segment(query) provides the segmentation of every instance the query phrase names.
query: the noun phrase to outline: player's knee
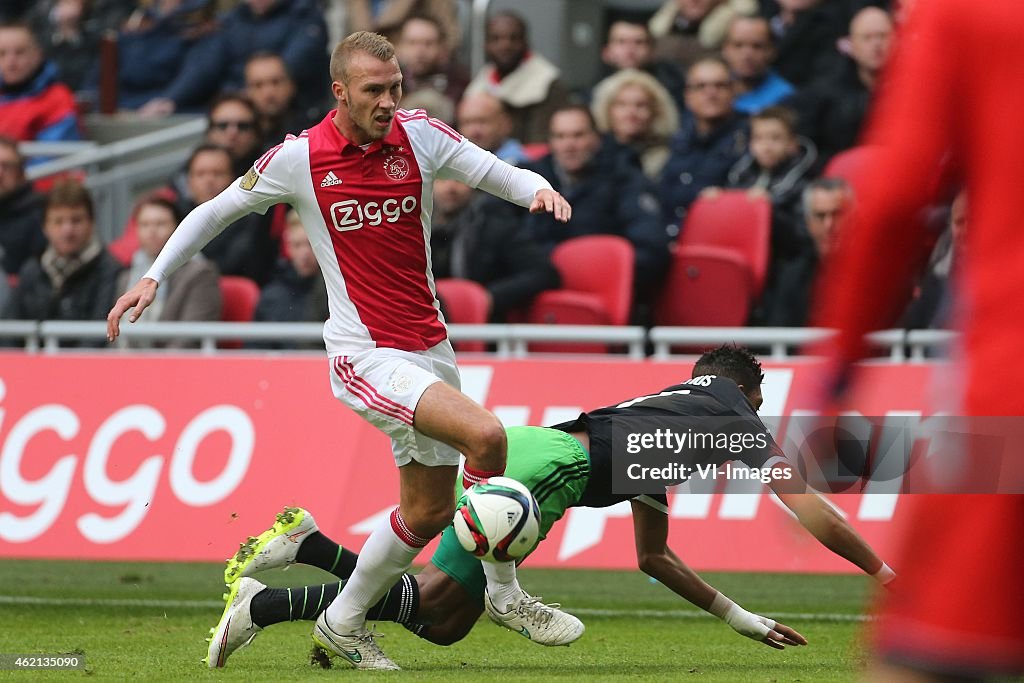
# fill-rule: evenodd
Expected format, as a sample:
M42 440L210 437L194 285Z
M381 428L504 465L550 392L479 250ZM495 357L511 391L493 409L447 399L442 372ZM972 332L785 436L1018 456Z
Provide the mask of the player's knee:
M449 496L437 500L433 500L414 506L407 510L402 508L402 517L413 532L419 536L426 538L432 538L438 535L451 523L454 514L455 500Z
M495 416L491 415L488 419L482 421L474 427L473 432L468 444L470 452L465 454L470 461L476 459L487 462L503 461L507 448L507 438L505 430L501 423Z
M450 619L444 622L431 625L423 635L426 639L434 644L444 646L450 646L462 640L469 632L474 624L470 623L462 623L462 620Z

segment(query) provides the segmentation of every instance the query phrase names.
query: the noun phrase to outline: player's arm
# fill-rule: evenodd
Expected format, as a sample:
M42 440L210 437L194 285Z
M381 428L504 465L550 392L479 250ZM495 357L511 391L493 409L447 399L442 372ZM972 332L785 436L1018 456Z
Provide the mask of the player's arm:
M270 174L271 167L265 168L263 174L257 174L255 168L212 199L198 206L186 216L175 230L146 274L117 300L107 317L107 338L112 343L119 335L120 318L132 307L129 322L136 322L155 297L160 282L189 260L222 231L240 218L255 211L264 212L273 204L287 201L291 196L274 178L286 172L284 154L279 154L274 176Z
M895 577L895 573L876 554L868 544L839 512L817 493L811 491L793 467L786 465L791 471L790 479L772 479L770 486L779 498L796 516L801 525L828 549L852 563L884 585L890 583Z
M631 500L638 566L641 570L693 604L719 617L740 634L777 649L784 649L784 645L804 645L808 642L802 635L785 625L745 610L704 581L667 546L668 528L668 515L643 502Z
M501 160L491 153L464 139L453 144L451 140L446 140L443 133L435 137L451 152L440 171L439 176L458 180L508 201L528 208L531 213L551 213L555 219L566 223L571 217L571 206L558 192L554 191L549 182L540 175L532 171L516 167Z

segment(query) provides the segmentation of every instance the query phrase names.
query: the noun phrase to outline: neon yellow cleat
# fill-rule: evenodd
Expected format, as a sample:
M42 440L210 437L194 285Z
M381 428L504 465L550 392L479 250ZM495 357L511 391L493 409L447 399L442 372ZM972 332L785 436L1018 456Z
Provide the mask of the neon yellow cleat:
M229 586L241 577L249 577L260 571L280 567L286 567L294 563L301 543L309 535L319 530L314 518L308 511L297 507L286 507L282 512L277 514L275 524L257 537L249 537L240 547L234 556L227 561L224 573L225 584Z

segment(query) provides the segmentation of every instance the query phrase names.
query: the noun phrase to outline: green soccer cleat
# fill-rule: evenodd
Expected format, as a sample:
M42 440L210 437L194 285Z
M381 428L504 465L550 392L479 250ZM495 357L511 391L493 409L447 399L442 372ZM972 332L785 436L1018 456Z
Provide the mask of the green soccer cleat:
M249 577L258 572L279 567L286 567L294 563L301 543L309 535L319 530L314 518L308 511L297 507L286 507L282 512L277 514L275 524L257 537L249 537L240 547L234 556L227 561L224 573L225 584L231 586L238 578Z
M251 643L262 628L254 624L251 617L250 607L253 597L265 589L265 585L254 579L243 578L232 584L229 593L225 594L226 605L218 625L210 630L209 646L207 658L203 660L211 668L225 667L228 657L237 650Z

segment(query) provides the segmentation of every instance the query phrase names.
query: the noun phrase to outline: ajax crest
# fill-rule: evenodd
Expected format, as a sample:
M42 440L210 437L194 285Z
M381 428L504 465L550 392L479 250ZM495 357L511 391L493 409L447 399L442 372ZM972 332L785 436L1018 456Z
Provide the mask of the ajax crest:
M410 170L410 164L406 158L397 156L388 156L384 162L384 167L385 173L391 180L398 181L404 180L408 177Z

